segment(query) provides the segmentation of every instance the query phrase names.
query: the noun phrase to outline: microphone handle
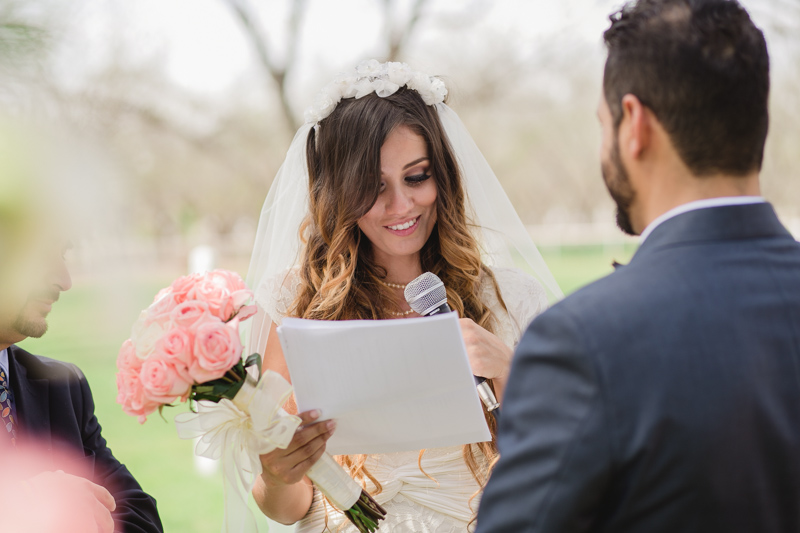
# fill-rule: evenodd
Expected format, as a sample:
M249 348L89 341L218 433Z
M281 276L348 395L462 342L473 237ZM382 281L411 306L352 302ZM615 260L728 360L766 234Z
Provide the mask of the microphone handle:
M473 376L475 380L479 396L486 408L488 412L493 413L499 408L499 404L494 393L484 377L477 376Z

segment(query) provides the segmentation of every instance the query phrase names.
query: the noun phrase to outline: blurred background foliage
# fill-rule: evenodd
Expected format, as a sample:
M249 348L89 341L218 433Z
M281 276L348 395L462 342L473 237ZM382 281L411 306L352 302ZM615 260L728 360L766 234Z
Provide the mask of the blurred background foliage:
M604 58L601 35L609 14L621 3L615 0L341 0L0 0L0 118L46 132L71 154L68 172L57 174L73 194L60 196L76 213L76 245L70 257L76 285L55 306L48 335L22 344L32 351L78 363L90 378L106 439L158 502L168 531L218 531L221 508L219 473L204 474L192 461L192 442L178 441L171 424L154 417L142 428L115 404L114 360L133 322L158 289L187 270L191 250L210 245L215 266L246 272L262 202L306 108L319 88L337 74L368 58L402 60L416 69L444 76L450 90L449 103L459 113L497 174L566 293L610 271L612 258L625 263L635 250L636 240L623 237L614 227L613 208L598 172L599 130L595 116ZM800 8L798 0L741 0L766 35L772 56L771 126L763 174L764 193L796 236L800 236Z

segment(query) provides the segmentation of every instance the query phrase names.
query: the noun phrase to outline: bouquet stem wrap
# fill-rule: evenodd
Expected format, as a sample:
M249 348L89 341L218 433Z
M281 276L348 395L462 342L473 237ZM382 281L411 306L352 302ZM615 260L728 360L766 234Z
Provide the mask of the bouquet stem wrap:
M339 463L328 453L324 453L320 459L307 471L307 476L335 507L341 510L347 510L354 506L360 498L362 491L362 487L348 475ZM281 410L282 415L289 416L285 411Z
M259 380L251 371L256 367L249 367L243 385L232 401L226 398L220 399L218 403L202 400L197 402L198 413L181 413L174 418L179 438L186 439L200 438L195 451L197 455L214 459L221 459L224 476L224 510L223 533L249 533L258 531L256 520L248 508L247 500L256 478L263 472L259 456L279 448L287 448L300 422L299 417L288 415L281 408L291 392L291 386L278 374L268 370Z

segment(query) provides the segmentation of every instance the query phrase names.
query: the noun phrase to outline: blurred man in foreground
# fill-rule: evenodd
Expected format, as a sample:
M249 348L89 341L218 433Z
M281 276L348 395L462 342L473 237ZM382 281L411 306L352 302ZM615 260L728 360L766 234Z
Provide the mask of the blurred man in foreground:
M146 494L126 468L115 459L102 436L100 426L95 416L92 395L85 377L74 365L31 354L14 345L28 337L41 337L47 330L47 317L60 294L71 287L71 279L64 259L69 243L60 235L62 221L55 213L55 204L46 201L47 189L37 175L41 169L25 155L30 145L24 146L8 130L0 132L0 311L0 463L4 492L0 502L0 530L13 533L48 532L154 533L163 531L154 500Z
M599 116L603 132L602 165L604 180L618 207L618 223L625 232L642 235L640 247L628 266L570 296L534 320L518 346L508 382L498 440L500 459L485 490L478 517L478 532L795 533L800 530L800 247L760 195L759 177L768 125L769 59L763 35L736 0L638 0L614 15L605 36L608 51Z

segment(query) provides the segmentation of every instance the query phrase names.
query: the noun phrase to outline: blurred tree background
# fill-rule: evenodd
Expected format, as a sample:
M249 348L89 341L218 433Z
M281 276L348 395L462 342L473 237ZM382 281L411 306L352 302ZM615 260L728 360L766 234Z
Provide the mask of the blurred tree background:
M114 229L102 244L106 256L111 248L131 261L178 259L194 244L214 244L224 256L249 253L260 206L304 110L317 90L337 73L366 58L397 59L446 78L450 88L450 102L463 118L511 196L522 218L544 245L574 240L572 226L579 225L585 241L616 237L611 206L599 176L597 156L599 137L594 111L599 95L604 52L600 36L607 15L619 2L597 0L535 1L352 0L333 4L315 0L185 0L125 2L121 0L3 0L0 10L0 66L3 70L2 96L7 114L29 113L96 142L115 164L116 218L103 225ZM765 29L773 56L772 124L764 173L765 192L794 229L800 213L800 183L795 177L800 162L800 5L794 0L744 0L759 25ZM195 70L191 84L177 76L180 57ZM240 66L214 78L220 61ZM195 57L174 53L177 46L196 49Z
M217 531L221 509L221 484L205 480L192 463L190 442L178 441L171 426L155 418L141 428L115 404L114 358L133 321L159 288L186 271L190 251L201 244L216 249L216 265L246 273L262 203L306 107L320 88L337 74L368 58L405 60L416 69L443 76L450 90L449 101L470 129L566 292L608 271L611 258L627 260L637 241L623 237L614 227L613 206L602 183L599 168L599 129L595 115L605 54L600 36L619 0L338 0L0 0L0 116L58 132L68 145L76 144L72 181L82 200L75 205L83 220L72 263L76 284L54 307L50 331L43 339L26 341L27 349L80 364L94 387L98 415L115 452L158 499L168 531ZM772 57L771 125L763 174L764 193L796 236L800 237L800 4L795 0L740 0L766 34Z

